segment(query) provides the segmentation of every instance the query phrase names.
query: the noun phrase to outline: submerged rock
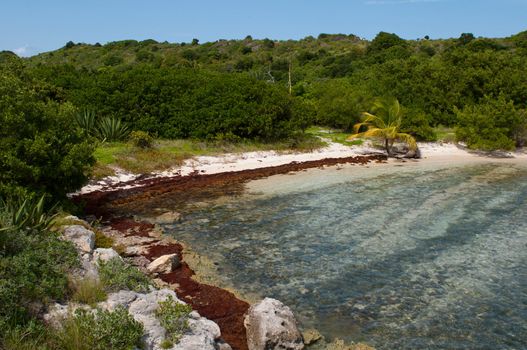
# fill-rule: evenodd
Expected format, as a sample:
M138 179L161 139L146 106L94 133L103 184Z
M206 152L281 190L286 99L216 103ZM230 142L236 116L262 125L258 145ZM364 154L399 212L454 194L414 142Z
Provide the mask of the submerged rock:
M310 329L306 330L302 333L305 345L310 345L315 343L322 339L323 339L323 337L320 333L320 332L315 329Z
M80 225L73 225L69 226L66 226L63 231L63 238L73 243L76 247L82 253L91 253L95 246L95 232L91 231Z
M169 224L182 221L181 220L181 214L177 212L173 211L168 211L158 216L154 219L152 221L157 224Z
M269 350L273 349L294 350L299 350L304 349L304 345L302 335L299 330L297 322L290 308L286 306L278 300L270 298L265 298L264 300L250 307L245 318L244 323L247 333L248 350Z

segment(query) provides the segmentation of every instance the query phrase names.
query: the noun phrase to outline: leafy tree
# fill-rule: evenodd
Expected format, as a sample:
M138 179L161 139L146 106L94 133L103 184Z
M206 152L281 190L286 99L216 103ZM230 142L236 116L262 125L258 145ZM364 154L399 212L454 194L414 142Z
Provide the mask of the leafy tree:
M399 46L406 47L406 41L395 34L391 33L384 32L380 32L372 41L368 48L368 52L376 52L388 49L395 46Z
M364 120L354 126L355 133L348 138L351 139L360 137L371 138L379 138L383 140L385 149L388 155L392 155L392 151L393 143L397 140L405 142L412 151L418 148L415 140L411 135L400 132L402 121L402 113L401 108L397 99L379 99L373 105L372 110L376 115L364 111ZM363 126L367 126L367 130L363 132L359 132Z
M476 39L472 33L462 33L459 39L458 40L458 44L461 45L466 45Z
M321 125L334 127L350 131L356 123L360 121L361 113L371 102L359 94L347 80L339 79L334 79L316 84L312 89L311 95L317 98L316 107L316 122Z
M524 142L522 135L524 136L527 120L525 114L516 109L512 101L506 99L502 93L497 99L487 95L479 104L466 106L461 110L456 108L456 113L460 124L456 130L456 137L460 140L466 142L468 147L476 149L491 150L500 149L509 150L514 148L516 144L520 144Z

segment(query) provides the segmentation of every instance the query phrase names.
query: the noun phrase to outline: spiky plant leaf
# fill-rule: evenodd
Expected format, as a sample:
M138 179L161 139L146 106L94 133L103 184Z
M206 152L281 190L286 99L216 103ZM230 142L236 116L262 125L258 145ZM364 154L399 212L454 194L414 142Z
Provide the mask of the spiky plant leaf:
M118 118L114 117L105 117L99 121L97 131L98 135L101 140L110 142L123 140L127 138L130 132L129 127Z

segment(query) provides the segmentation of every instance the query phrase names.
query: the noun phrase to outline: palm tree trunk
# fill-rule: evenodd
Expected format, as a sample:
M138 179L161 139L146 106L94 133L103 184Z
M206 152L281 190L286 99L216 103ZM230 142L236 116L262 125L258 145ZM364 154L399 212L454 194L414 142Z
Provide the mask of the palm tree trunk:
M387 152L388 156L391 156L391 149L390 144L388 138L386 138L385 141L385 148Z

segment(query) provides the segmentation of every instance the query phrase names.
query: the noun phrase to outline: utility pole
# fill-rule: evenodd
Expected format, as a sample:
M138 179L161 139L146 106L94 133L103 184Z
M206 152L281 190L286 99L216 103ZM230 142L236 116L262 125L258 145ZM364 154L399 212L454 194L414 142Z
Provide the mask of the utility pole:
M292 66L292 60L290 57L289 63L288 76L288 80L289 94L292 95L292 80L291 76Z

